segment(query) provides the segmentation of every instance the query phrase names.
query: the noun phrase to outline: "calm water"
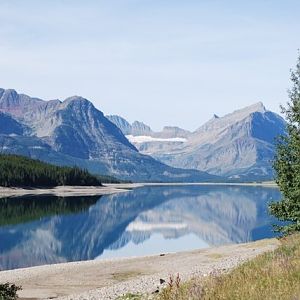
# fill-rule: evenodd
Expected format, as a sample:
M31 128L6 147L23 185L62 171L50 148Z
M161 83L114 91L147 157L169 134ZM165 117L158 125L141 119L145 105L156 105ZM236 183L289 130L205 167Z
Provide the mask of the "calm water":
M280 193L276 188L217 186L165 186L163 187L146 187L123 193L99 197L75 197L63 198L44 196L0 199L0 270L71 261L142 255L188 250L232 243L239 243L273 236L271 224L275 221L267 215L267 202L280 199Z

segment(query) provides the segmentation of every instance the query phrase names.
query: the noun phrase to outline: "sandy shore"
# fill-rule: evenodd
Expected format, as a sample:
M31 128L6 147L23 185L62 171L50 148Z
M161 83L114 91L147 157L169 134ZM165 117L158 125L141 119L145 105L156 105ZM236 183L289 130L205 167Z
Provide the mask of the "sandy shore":
M52 188L8 188L0 187L0 198L7 197L27 195L46 195L46 194L64 197L71 196L89 196L111 194L115 193L124 192L142 186L141 184L108 184L99 187L93 186L60 186Z
M160 279L168 280L170 274L175 274L179 273L182 280L186 280L196 276L204 276L212 272L223 272L235 267L241 263L252 258L261 253L275 249L279 243L276 239L268 239L251 243L230 245L200 250L170 254L165 254L143 257L79 262L50 265L0 272L0 282L12 282L22 286L23 290L19 294L22 299L74 299L99 299L103 300L108 299L114 299L118 296L128 292L134 292L151 293L164 286L160 284Z
M102 195L123 192L140 187L147 186L185 186L189 185L206 186L260 186L264 187L277 188L276 183L270 182L264 183L135 183L113 184L105 184L101 187L89 186L60 186L52 188L10 188L0 187L0 198L27 195L46 195L46 194L64 197L71 196L85 196Z

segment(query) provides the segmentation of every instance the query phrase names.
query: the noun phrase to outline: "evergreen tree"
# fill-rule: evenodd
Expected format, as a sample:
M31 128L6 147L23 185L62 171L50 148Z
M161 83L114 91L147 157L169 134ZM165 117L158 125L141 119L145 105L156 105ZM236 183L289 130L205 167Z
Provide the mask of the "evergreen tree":
M283 195L283 199L279 202L273 202L270 206L270 213L276 217L281 221L286 221L285 225L280 226L276 226L278 231L285 235L298 231L300 231L300 52L295 70L291 72L291 80L293 84L292 88L289 92L289 101L286 107L281 107L283 113L286 115L287 125L286 135L278 137L277 150L273 165L276 173L276 181Z
M101 178L102 177L90 174L87 170L76 167L61 167L42 162L41 161L15 155L0 154L0 186L10 187L13 186L35 187L39 186L44 187L51 187L60 185L101 186Z
M23 186L24 187L50 187L62 185L94 186L101 186L101 183L120 183L119 179L106 175L94 175L89 173L86 169L82 169L75 167L58 166L47 163L22 156L5 154L0 154L0 186L11 187Z

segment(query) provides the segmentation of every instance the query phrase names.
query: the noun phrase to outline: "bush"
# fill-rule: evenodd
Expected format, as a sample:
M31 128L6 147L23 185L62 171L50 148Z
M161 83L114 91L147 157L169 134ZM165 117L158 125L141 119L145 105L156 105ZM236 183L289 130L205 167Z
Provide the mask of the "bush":
M286 222L283 226L277 226L277 231L280 231L282 234L287 235L294 232L300 231L300 54L299 56L295 71L292 71L291 78L293 86L289 93L290 100L287 104L286 108L282 107L283 114L285 113L287 121L287 131L285 136L279 137L275 159L273 164L276 174L276 181L284 198L279 202L275 202L270 205L270 212L281 221Z
M18 297L17 292L22 289L20 286L16 286L15 284L6 283L4 284L0 284L0 300L13 300L18 299Z

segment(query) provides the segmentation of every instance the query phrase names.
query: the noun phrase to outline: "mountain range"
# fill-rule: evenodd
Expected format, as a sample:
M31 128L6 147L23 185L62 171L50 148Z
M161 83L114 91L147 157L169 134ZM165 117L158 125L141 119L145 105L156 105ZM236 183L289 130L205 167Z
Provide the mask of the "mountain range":
M59 165L75 165L88 169L91 173L110 175L126 180L139 181L191 182L199 181L251 180L268 180L274 178L271 163L275 151L274 143L275 137L285 132L285 121L277 114L267 110L261 102L233 112L222 117L215 115L207 122L193 132L174 126L165 126L161 132L155 132L147 125L137 120L131 124L119 115L106 116L87 99L77 96L70 97L62 101L57 99L46 101L18 93L14 90L8 90L0 89L0 152L22 155Z
M201 171L175 168L167 165L147 155L140 153L133 144L129 142L120 129L108 119L104 115L100 110L96 109L92 103L86 99L78 96L70 97L63 101L57 100L46 101L18 93L14 90L8 90L0 89L0 152L22 155L59 165L76 165L83 168L87 168L91 173L111 175L122 179L136 181L210 181L221 180L218 176L212 175Z
M122 116L106 116L121 129L131 143L143 154L150 155L156 159L168 165L178 168L201 170L216 175L232 179L249 181L250 180L268 180L273 178L272 161L275 149L274 145L276 136L284 134L286 125L284 119L277 114L267 110L261 101L250 106L235 111L222 117L215 115L207 122L193 132L188 131L177 127L165 126L161 132L154 132L149 126L137 121L130 125Z

